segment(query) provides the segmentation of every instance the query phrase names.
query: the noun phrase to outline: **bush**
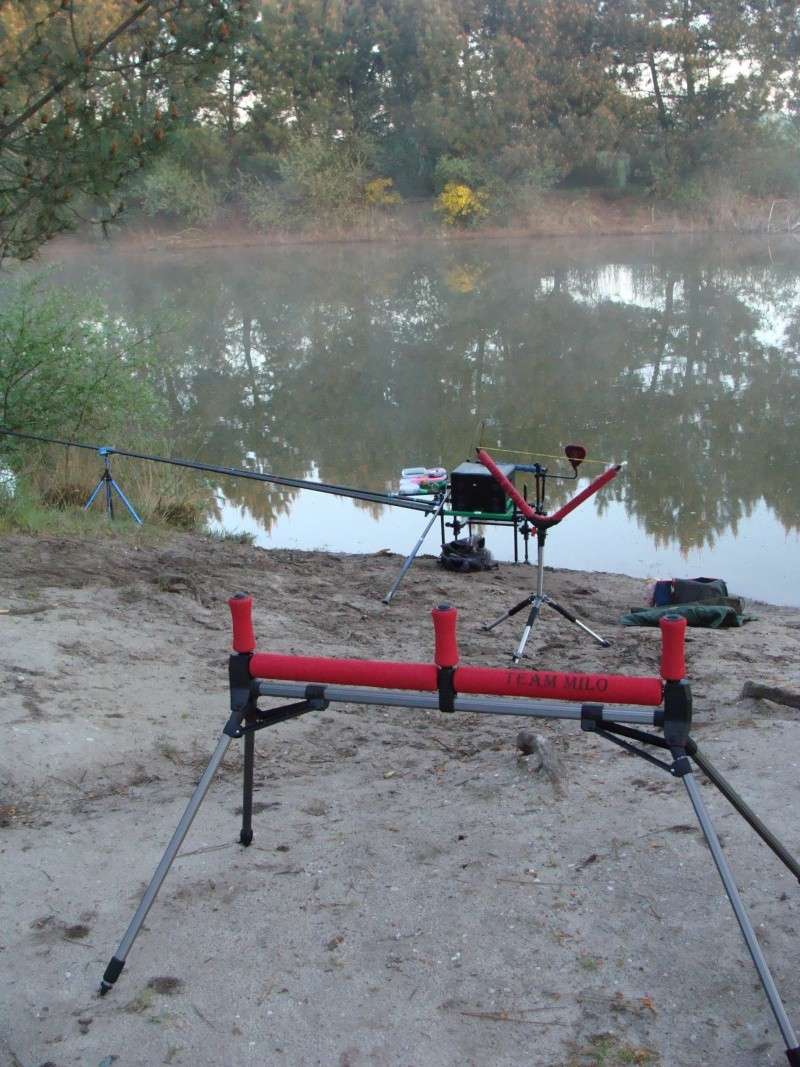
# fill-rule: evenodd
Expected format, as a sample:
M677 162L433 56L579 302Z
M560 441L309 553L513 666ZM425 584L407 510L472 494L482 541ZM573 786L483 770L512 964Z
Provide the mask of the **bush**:
M489 183L490 176L482 163L478 160L445 155L439 158L434 169L433 176L434 191L437 195L442 193L448 185L457 185L466 186L472 189L484 186Z
M368 173L370 146L363 139L355 138L332 142L319 137L297 137L291 141L285 158L281 161L280 168L289 200L295 203L295 215L304 220L347 226L357 221L362 207L362 190Z
M471 189L468 185L452 181L446 184L437 199L436 210L442 214L444 222L448 225L472 225L488 214L488 209L486 205L487 195L484 191Z
M384 177L378 177L367 182L364 188L363 195L365 204L370 207L391 207L399 205L403 200L393 188L393 179Z
M148 380L153 339L114 318L98 299L78 297L66 290L46 286L44 278L22 278L4 288L0 302L0 335L5 339L0 349L0 422L10 428L60 436L110 434L123 429L141 428L148 432L161 423L165 413L160 399ZM0 439L1 448L11 439Z
M168 157L161 157L143 177L141 185L142 209L147 215L154 216L163 214L195 224L206 224L213 220L219 208L220 199L218 192L209 185L203 173L197 174L181 163Z
M240 176L239 185L239 196L244 206L248 219L258 230L267 231L285 229L293 229L299 220L299 215L293 211L285 190L279 182L263 182L256 178Z

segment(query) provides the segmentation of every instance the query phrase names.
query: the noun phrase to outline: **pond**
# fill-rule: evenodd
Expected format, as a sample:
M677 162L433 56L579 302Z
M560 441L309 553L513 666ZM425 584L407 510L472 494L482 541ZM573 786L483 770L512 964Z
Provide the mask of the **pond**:
M482 240L379 245L341 244L145 255L108 253L63 262L58 272L70 285L98 287L120 317L170 322L164 360L164 385L173 414L174 455L381 490L396 486L401 467L440 464L450 469L472 456L482 420L487 443L556 456L569 441L585 444L592 459L627 463L620 477L551 532L545 561L551 565L659 577L703 575L726 578L732 594L800 605L800 478L796 464L800 425L800 242L634 238L582 241L493 242ZM216 527L253 533L261 545L358 552L410 550L425 521L417 513L227 479L217 485ZM487 529L488 544L496 558L512 559L513 541L508 530ZM575 483L555 484L550 504L568 499ZM438 530L434 527L422 551L438 552ZM603 466L583 468L594 477Z

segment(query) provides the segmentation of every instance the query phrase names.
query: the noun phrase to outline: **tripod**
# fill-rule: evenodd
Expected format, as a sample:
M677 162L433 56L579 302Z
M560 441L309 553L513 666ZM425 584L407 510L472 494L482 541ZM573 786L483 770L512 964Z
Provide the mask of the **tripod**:
M544 547L550 522L544 511L546 478L551 477L561 477L548 474L547 468L539 464L520 465L516 468L534 473L535 495L533 514L545 521L538 525L533 518L537 536L537 578L536 591L512 607L492 622L482 626L483 631L490 631L504 621L520 612L529 606L530 610L518 645L511 657L511 663L518 664L522 657L533 627L543 606L547 605L568 621L586 633L602 647L609 647L610 642L600 636L572 613L544 593Z
M103 488L105 492L106 513L112 521L114 516L113 492L117 494L133 520L139 525L143 525L143 521L127 498L118 484L113 477L110 468L110 456L115 450L107 446L98 448L98 454L104 459L104 471L84 506L84 510L88 510Z
M254 733L338 702L435 710L439 712L518 716L579 722L582 731L596 734L682 780L783 1039L789 1065L800 1067L800 1046L722 850L693 769L693 761L799 881L800 865L702 753L691 737L692 695L685 673L684 642L686 620L675 616L662 618L660 626L662 642L660 677L642 677L518 671L460 666L456 635L456 611L444 604L434 610L435 649L432 664L337 659L256 652L251 598L239 593L229 601L233 622L233 654L229 657L230 715L207 767L203 773L133 917L101 980L100 995L110 992L119 977L135 941L232 740L244 738L243 807L239 843L247 848L253 840ZM296 702L269 709L257 705L260 697L294 698ZM672 761L655 758L643 745L666 749ZM589 703L593 696L608 699L616 704ZM646 732L641 726L653 727L661 733Z

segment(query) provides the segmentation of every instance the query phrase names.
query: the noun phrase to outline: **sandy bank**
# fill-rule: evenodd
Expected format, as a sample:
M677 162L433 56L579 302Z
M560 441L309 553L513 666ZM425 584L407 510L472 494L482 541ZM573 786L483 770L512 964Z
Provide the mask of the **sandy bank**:
M0 710L2 717L0 968L0 1062L25 1065L284 1064L365 1065L463 1065L725 1064L731 1067L785 1062L778 1035L681 786L667 775L563 724L533 726L551 741L565 772L555 781L515 754L516 721L364 707L331 709L257 735L255 843L247 852L237 844L240 752L234 745L112 994L100 1002L94 990L227 717L228 595L241 588L254 594L259 647L287 652L428 660L432 649L429 607L444 598L459 607L462 660L503 666L520 630L516 619L485 635L479 624L530 591L533 570L509 565L482 575L446 575L431 557L418 561L390 609L379 602L399 566L398 557L267 551L177 534L167 544L13 537L0 542L0 608L39 609L0 616ZM800 851L797 823L799 711L766 702L738 699L745 680L800 686L800 610L750 605L760 618L739 630L690 632L688 646L698 741L796 854ZM657 667L658 634L617 625L621 612L644 601L644 582L611 574L548 571L547 588L615 642L607 651L574 633L555 614L543 615L529 652L535 666L649 674ZM800 1022L800 999L794 979L800 901L797 884L715 793L705 791L792 1019Z

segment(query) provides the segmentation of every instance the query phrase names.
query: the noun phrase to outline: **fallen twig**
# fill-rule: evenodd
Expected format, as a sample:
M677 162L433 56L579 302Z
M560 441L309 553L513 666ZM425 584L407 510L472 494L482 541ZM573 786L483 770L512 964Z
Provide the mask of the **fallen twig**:
M739 698L767 699L773 702L800 709L800 694L781 687L765 685L746 680Z

